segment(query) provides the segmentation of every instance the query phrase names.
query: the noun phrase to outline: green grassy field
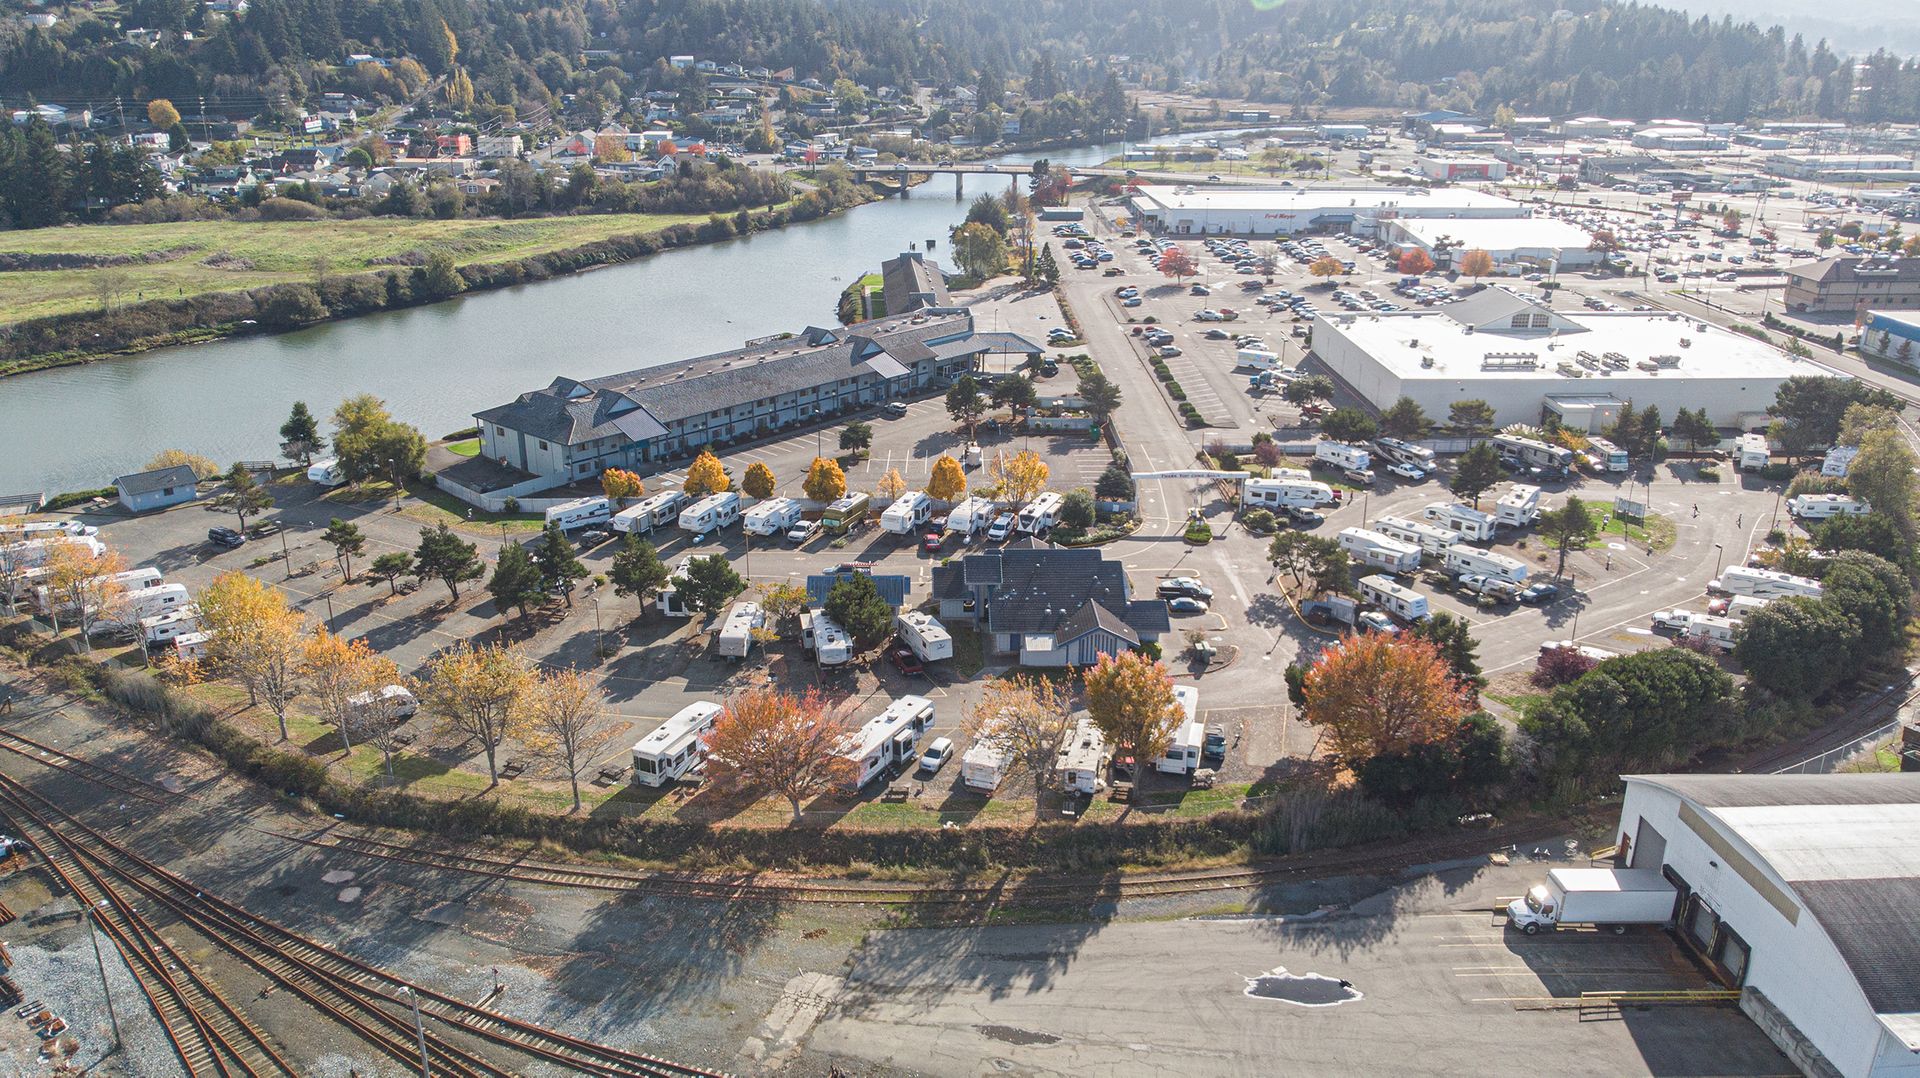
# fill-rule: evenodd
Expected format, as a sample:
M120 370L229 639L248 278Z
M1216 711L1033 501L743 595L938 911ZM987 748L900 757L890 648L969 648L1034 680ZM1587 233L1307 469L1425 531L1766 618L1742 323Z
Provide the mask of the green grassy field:
M655 231L674 224L706 221L703 215L605 215L507 221L493 220L436 221L371 218L352 221L276 222L186 222L145 225L90 225L0 233L0 252L23 254L131 255L179 251L167 260L114 267L0 273L0 325L30 318L98 309L103 276L112 274L124 290L115 302L135 302L314 280L319 260L325 259L331 274L352 274L384 267L381 261L417 249L447 251L459 265L504 261L576 247L613 236Z

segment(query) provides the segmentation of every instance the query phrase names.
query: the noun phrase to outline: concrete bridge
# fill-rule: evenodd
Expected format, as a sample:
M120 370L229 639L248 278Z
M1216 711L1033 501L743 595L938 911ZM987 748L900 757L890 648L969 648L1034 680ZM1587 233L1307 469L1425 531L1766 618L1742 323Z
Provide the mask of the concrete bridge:
M953 174L956 179L955 196L960 198L966 176L1005 176L1016 186L1020 179L1031 175L1031 167L1026 165L1000 165L972 162L899 162L886 164L860 164L847 166L856 178L864 181L893 180L899 182L902 197L907 197L912 189L906 180L913 175ZM1125 177L1129 170L1123 169L1074 167L1070 170L1075 178L1100 176Z

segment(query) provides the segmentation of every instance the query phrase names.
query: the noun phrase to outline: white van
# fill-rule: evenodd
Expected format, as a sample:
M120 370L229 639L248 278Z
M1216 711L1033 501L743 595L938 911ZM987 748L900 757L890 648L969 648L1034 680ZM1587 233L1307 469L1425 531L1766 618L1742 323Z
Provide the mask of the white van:
M681 511L678 520L679 529L695 535L700 535L726 527L739 518L740 495L736 492L730 491L707 495Z
M337 458L326 458L312 462L306 473L307 480L323 486L334 487L344 484L347 479L343 466Z
M607 522L612 518L613 512L610 500L602 496L580 498L559 503L545 510L544 523L557 526L563 531Z
M770 499L755 506L744 515L743 529L747 534L757 536L771 536L782 535L802 518L803 507L799 501L791 498L780 497Z
M933 501L929 495L920 491L908 491L895 500L881 515L880 522L882 530L895 535L905 536L913 534L916 529L926 524L932 513Z
M683 776L704 758L703 736L711 730L724 709L717 703L701 701L684 708L636 743L632 748L634 781L647 786L658 787Z
M1277 354L1266 350L1248 348L1238 350L1236 354L1236 367L1265 371L1277 370L1281 363L1281 357Z

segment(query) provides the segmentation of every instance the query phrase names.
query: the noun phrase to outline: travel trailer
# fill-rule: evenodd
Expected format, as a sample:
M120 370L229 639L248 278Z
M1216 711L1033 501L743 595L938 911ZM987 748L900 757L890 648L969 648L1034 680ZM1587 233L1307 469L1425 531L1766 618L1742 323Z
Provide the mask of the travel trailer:
M609 521L613 515L611 501L605 497L586 497L562 502L545 510L544 519L546 524L557 525L563 532Z
M724 709L719 703L700 701L685 707L635 744L632 748L634 781L647 786L659 787L684 776L704 760L705 748L702 739L712 728Z

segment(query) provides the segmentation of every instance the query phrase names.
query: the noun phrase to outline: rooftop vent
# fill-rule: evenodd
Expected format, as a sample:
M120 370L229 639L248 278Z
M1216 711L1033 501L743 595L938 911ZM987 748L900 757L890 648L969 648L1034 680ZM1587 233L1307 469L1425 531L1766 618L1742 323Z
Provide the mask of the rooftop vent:
M1530 352L1495 352L1485 354L1482 363L1482 370L1504 370L1515 371L1536 370L1540 365L1538 354Z

